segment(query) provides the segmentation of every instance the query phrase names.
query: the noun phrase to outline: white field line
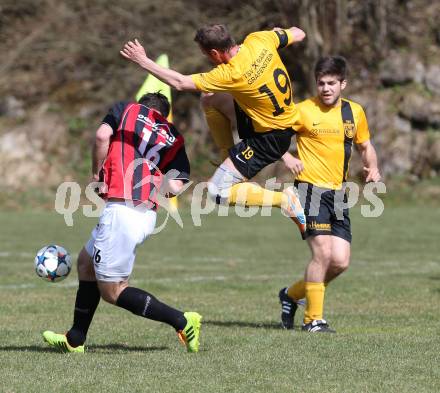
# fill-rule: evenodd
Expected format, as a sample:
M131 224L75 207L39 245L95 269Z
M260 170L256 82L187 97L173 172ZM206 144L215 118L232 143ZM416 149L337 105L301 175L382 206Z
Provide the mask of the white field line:
M16 252L0 251L0 258L8 258L12 257L27 258L31 258L32 260L35 258L35 254L24 252Z
M181 282L206 282L231 280L254 281L263 281L284 278L285 276L281 274L277 275L237 275L231 274L230 276L222 275L203 275L182 277L178 275L173 277L138 279L131 279L130 283L170 283L178 281ZM232 262L245 262L245 258L233 258L202 256L188 258L192 261L212 263L217 262L227 263ZM42 284L26 283L19 283L15 284L4 284L0 285L0 289L22 289L39 288ZM35 255L25 252L15 253L7 251L0 251L0 258L10 258L14 257L24 258L33 261ZM66 282L47 283L48 287L61 288L68 288L77 287L78 282L70 280ZM173 267L185 268L187 262L179 258L165 257L160 259L165 262L173 262ZM140 260L134 269L147 269L151 268L147 262L143 263ZM72 254L72 260L75 261L77 256Z
M207 262L211 263L215 262L224 263L236 263L249 262L249 259L238 257L231 256L225 257L203 256L195 256L188 258L184 259L177 257L165 256L161 256L160 261L165 263L170 262L174 265L178 263L185 265L187 261L200 262ZM35 254L30 253L26 252L20 252L0 251L0 263L2 262L1 259L14 258L34 260ZM145 269L149 268L147 260L141 256L137 256L137 260L136 269ZM294 259L278 259L277 262L281 263L290 262L294 262ZM78 254L71 254L71 259L74 265L76 261ZM157 258L153 258L154 262L157 262Z
M189 258L193 261L200 262L226 262L230 261L237 262L242 262L246 260L243 258L238 258L232 257L228 258L222 257L210 257L197 256ZM34 260L36 254L34 254L27 252L20 252L0 251L0 259L5 259L14 257L15 258ZM161 261L166 262L170 262L183 261L177 258L168 256L163 256L165 257L161 257ZM76 261L78 254L71 254L72 261ZM143 259L142 257L138 257L141 262Z
M15 258L24 259L28 259L31 261L33 261L36 255L37 249L35 253L36 254L34 254L27 252L16 252L4 251L0 251L0 259ZM72 261L76 260L78 254L71 254Z
M180 276L173 273L175 277L152 278L134 279L130 279L130 283L135 284L143 284L154 283L159 284L163 283L186 282L221 282L229 280L234 281L252 282L271 281L286 281L286 274L269 274L252 275L248 274L244 275L236 275L232 271L230 275L210 275L186 276ZM0 290L5 289L24 289L41 287L41 284L27 283L23 283L21 284L8 284L0 285ZM55 288L70 288L79 286L77 280L69 280L64 282L52 283L47 282L47 286ZM419 273L424 273L428 274L434 271L428 267L434 267L438 268L438 263L435 261L428 261L426 264L426 268L422 270L418 270ZM370 272L371 277L385 276L390 274L389 272L379 271ZM365 271L353 272L350 274L354 277L360 276L365 277ZM409 270L405 273L411 273L412 270ZM291 278L295 278L294 273ZM40 278L35 277L36 281ZM288 279L289 283L292 279Z
M254 282L272 280L285 278L285 275L236 275L226 276L222 275L206 276L199 276L177 277L169 278L147 279L133 279L129 281L134 284L139 283L159 283L186 282L208 282L217 281L221 282L229 280L237 280L249 282L256 281ZM0 290L5 289L21 289L42 288L41 284L27 283L21 284L10 284L0 285ZM70 288L79 286L77 280L71 280L67 282L51 283L47 282L47 286L55 288ZM34 278L38 281L38 276Z

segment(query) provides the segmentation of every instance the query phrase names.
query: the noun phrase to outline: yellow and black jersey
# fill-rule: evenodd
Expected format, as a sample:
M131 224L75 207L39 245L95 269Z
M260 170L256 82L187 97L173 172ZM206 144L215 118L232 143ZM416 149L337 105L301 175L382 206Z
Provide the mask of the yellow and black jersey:
M355 102L343 99L341 105L329 108L321 103L318 97L314 97L301 102L297 106L301 116L302 126L297 131L297 147L300 159L304 166L304 171L297 177L298 181L307 182L323 188L340 189L342 184L346 180L352 149L352 143L360 144L370 139L370 135L367 120L363 108Z
M264 132L276 129L296 128L299 124L299 116L293 100L292 86L287 72L277 50L293 42L293 36L290 30L281 30L279 31L262 31L249 34L244 41L236 55L226 64L219 65L210 72L190 75L198 90L206 92L227 92L231 94L239 106L252 120L253 129L257 132Z

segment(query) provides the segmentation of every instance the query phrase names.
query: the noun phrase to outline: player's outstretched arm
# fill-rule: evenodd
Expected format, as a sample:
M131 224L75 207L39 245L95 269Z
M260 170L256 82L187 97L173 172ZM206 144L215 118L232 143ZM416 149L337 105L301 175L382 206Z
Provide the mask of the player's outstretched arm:
M377 182L381 180L381 176L378 167L376 150L369 140L364 142L357 145L364 165L363 169L366 175L365 182Z
M193 91L197 90L192 78L188 75L181 74L176 71L160 66L148 57L144 48L136 38L134 41L128 41L120 52L123 57L136 63L162 81L178 91Z

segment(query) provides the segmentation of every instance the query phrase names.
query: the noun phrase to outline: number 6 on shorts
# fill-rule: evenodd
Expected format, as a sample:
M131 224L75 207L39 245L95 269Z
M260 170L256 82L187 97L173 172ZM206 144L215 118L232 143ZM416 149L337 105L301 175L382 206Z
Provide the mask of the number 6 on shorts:
M101 260L101 256L100 254L101 250L100 250L96 248L95 247L94 252L93 259L94 263L99 264Z

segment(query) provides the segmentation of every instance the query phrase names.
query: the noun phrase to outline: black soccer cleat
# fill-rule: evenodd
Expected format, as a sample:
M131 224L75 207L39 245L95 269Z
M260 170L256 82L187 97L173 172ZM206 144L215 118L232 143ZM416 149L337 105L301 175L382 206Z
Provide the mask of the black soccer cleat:
M297 303L288 296L287 291L287 287L279 290L279 299L281 306L281 327L285 329L290 330L294 329L294 318L296 311L298 307Z
M302 331L310 332L315 333L336 333L336 331L330 328L328 324L325 320L313 320L312 322L305 324L302 325Z

